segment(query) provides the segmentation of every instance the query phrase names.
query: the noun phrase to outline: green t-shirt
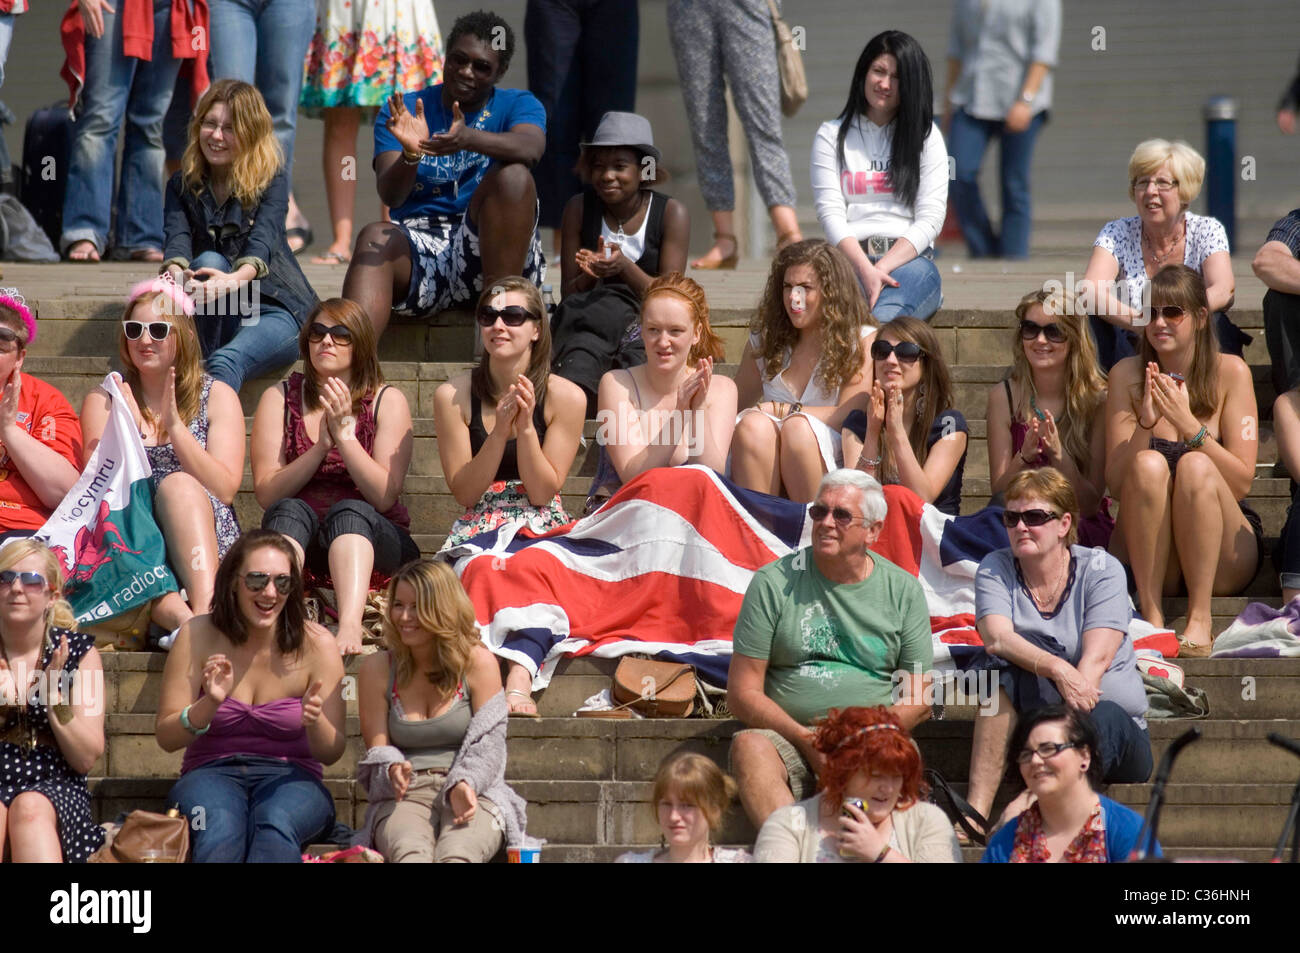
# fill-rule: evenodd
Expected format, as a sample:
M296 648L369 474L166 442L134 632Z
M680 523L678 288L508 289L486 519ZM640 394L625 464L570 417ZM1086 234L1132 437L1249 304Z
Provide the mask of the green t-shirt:
M877 554L870 554L875 568L863 583L835 584L820 573L809 549L802 549L758 570L746 593L733 635L733 651L752 658L768 660L764 693L800 724L809 724L832 707L891 705L895 671L929 673L934 660L929 613L918 579Z

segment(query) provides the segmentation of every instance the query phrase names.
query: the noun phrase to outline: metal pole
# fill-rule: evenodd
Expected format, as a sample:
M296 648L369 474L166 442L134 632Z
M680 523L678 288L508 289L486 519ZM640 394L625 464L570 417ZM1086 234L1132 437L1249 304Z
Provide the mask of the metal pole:
M1207 101L1204 108L1206 124L1206 179L1207 213L1221 222L1225 229L1230 247L1236 249L1235 236L1236 215L1235 204L1235 186L1237 171L1237 163L1235 143L1236 131L1237 102L1229 96L1214 96Z

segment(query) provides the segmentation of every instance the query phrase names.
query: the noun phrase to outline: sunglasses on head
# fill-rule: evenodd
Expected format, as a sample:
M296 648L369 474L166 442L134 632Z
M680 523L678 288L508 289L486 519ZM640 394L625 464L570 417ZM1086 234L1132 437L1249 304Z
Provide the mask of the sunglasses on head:
M0 572L0 586L6 587L11 586L15 580L20 580L23 587L33 589L44 589L47 584L46 577L39 573L28 571L5 570Z
M153 341L163 341L168 337L173 327L171 323L163 321L142 322L135 320L128 320L123 322L124 333L127 339L132 341L140 339L147 328L149 336Z
M1046 325L1041 325L1023 318L1020 323L1020 333L1023 341L1029 342L1037 340L1040 334L1050 343L1058 344L1065 343L1066 339L1065 333L1059 324L1054 322Z
M1021 511L1017 511L1005 508L1002 515L1002 521L1005 527L1010 529L1016 527L1022 520L1027 527L1037 527L1059 518L1058 514L1042 509L1032 509Z
M878 339L872 342L870 350L871 357L877 361L885 361L893 353L901 363L913 363L926 353L918 344L906 341L894 343Z
M19 333L10 328L0 325L0 351L7 352L14 350L17 347L25 347L25 342Z
M1152 306L1149 310L1150 319L1153 321L1162 317L1169 324L1180 323L1187 314L1186 310L1178 306L1171 305L1161 306L1162 307Z
M346 326L338 325L328 327L317 322L311 325L308 335L309 343L320 343L328 335L335 344L341 346L350 346L352 342L352 333Z
M261 592L266 588L269 582L273 582L278 593L287 595L292 585L292 578L290 574L277 574L273 576L267 572L259 571L250 571L243 576L244 585L251 592Z
M824 520L828 514L831 515L836 525L842 528L847 527L853 520L860 519L865 521L865 517L856 516L846 509L839 507L832 509L821 503L816 503L809 507L809 516L815 523Z
M486 328L494 325L499 317L508 327L518 327L528 320L540 320L525 307L518 305L512 305L498 309L488 305L480 306L477 315L477 321L479 325Z

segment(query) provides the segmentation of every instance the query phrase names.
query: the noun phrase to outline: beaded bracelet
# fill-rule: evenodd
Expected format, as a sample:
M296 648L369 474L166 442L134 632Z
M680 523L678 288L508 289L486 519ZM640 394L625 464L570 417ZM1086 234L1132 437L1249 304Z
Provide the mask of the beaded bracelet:
M189 712L192 705L188 705L180 712L180 721L183 728L195 736L201 736L209 731L211 724L200 729L194 727L190 721L189 716Z
M1200 449L1205 443L1208 437L1209 433L1206 426L1201 426L1198 432L1193 438L1184 441L1184 445L1191 450Z

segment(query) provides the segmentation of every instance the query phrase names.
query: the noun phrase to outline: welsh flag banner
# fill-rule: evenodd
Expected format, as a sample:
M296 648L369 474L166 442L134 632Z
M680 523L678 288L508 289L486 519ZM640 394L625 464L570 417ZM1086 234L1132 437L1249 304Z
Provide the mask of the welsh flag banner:
M101 385L113 399L105 432L79 479L43 527L35 534L59 557L66 580L65 594L80 622L100 622L136 608L158 596L177 590L177 582L167 565L165 543L152 515L151 468L136 425L118 386L115 374L108 374Z

